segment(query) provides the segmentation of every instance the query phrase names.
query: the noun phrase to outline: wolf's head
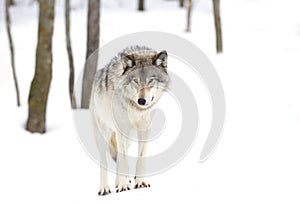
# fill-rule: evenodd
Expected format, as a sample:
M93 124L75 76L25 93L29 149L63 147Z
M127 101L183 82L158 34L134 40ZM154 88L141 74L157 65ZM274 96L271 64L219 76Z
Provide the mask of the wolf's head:
M126 96L130 104L138 109L143 110L147 109L153 106L159 99L165 90L169 85L170 79L167 70L167 60L168 56L166 51L161 51L163 52L148 54L143 53L141 54L136 54L124 55L121 59L123 67L122 79L122 84L123 96Z

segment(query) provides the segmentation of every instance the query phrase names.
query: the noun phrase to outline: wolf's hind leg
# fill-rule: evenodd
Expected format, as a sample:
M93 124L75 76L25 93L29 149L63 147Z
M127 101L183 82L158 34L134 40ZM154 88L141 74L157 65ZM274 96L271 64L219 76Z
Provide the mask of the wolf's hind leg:
M110 154L114 161L116 162L117 160L117 156L118 152L116 138L116 134L117 133L113 132L111 138L109 140L109 148Z

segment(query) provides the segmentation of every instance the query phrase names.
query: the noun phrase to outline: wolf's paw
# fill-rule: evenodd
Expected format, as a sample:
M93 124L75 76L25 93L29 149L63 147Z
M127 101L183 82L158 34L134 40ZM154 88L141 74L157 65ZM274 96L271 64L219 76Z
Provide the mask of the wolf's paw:
M136 177L135 178L135 189L141 188L145 188L150 187L150 184L147 182L146 182L144 178Z
M126 191L131 189L130 184L131 183L127 184L120 184L116 185L116 193Z
M109 186L104 186L106 187L101 187L99 192L98 193L99 196L102 196L107 195L111 193Z

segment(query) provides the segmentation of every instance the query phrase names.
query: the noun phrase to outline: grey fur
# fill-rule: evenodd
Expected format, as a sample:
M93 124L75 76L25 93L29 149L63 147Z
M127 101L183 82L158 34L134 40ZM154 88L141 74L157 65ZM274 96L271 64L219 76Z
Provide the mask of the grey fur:
M132 71L139 68L145 68L148 75L152 74L158 78L162 88L163 87L168 87L169 79L166 69L157 69L161 66L155 64L154 60L158 52L148 47L143 46L139 46L132 46L126 48L120 52L103 68L97 71L94 80L94 86L95 92L99 93L103 93L108 91L117 89L121 85L119 84L124 78L123 73L127 63L123 60L125 56L133 56L135 59L135 64L134 69L129 69ZM166 68L166 63L161 67ZM131 79L127 77L131 74L129 74L126 76L129 81ZM145 70L141 70L142 74Z

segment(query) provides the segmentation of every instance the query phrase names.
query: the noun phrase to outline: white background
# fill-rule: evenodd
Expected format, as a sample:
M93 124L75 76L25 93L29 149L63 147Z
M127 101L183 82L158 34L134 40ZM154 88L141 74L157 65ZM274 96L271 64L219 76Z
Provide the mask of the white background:
M200 135L191 151L183 161L173 168L161 174L148 178L152 188L136 190L102 197L97 196L99 185L99 168L82 149L75 132L68 97L68 64L65 45L63 9L63 0L57 0L54 37L53 42L53 79L50 92L47 114L47 135L31 134L24 130L27 114L27 98L31 80L34 72L38 7L31 0L19 1L18 6L11 9L13 38L15 43L17 72L20 85L22 108L16 108L15 95L10 67L8 43L5 32L3 0L1 0L0 34L1 38L0 55L0 93L1 97L0 110L0 204L7 204L88 204L146 204L169 203L210 204L299 204L300 168L299 164L300 148L300 99L299 95L300 57L300 25L299 0L233 0L221 1L224 44L224 55L215 55L214 24L210 0L196 0L192 18L192 33L188 34L184 32L186 11L178 8L177 2L158 0L146 0L147 11L143 13L136 12L136 2L116 0L103 0L101 19L101 45L119 36L137 31L152 30L172 32L193 42L206 53L213 63L222 81L225 91L227 106L226 124L220 144L212 156L205 162L200 165L197 161L206 136ZM85 55L87 6L85 1L74 0L72 4L72 40L77 75L83 66ZM113 176L110 176L111 188L113 188Z

